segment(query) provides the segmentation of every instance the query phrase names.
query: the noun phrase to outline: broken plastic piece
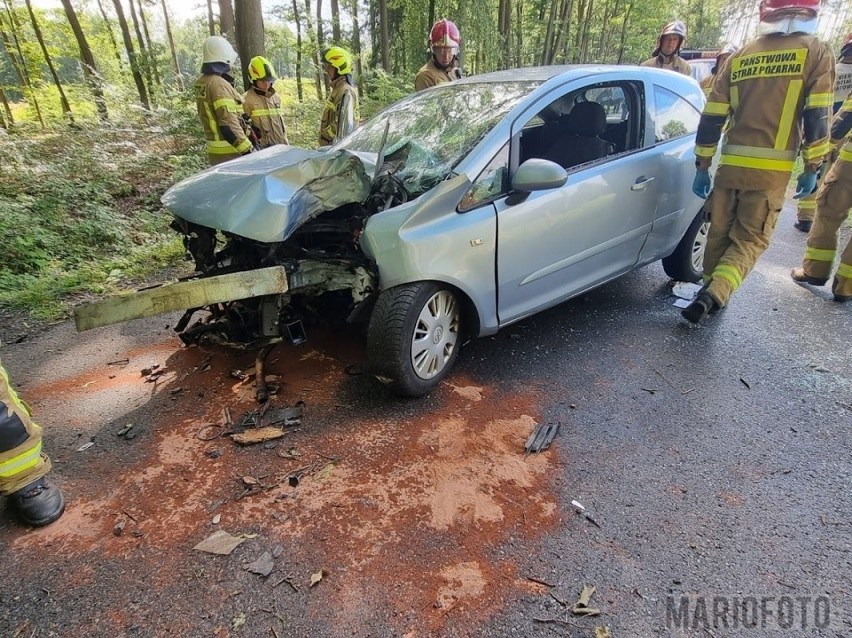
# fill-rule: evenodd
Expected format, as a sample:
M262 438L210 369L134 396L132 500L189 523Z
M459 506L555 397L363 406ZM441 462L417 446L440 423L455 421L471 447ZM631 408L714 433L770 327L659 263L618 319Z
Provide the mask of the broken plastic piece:
M537 453L548 448L556 435L560 429L561 423L558 422L554 424L538 424L526 442L525 447L526 454Z

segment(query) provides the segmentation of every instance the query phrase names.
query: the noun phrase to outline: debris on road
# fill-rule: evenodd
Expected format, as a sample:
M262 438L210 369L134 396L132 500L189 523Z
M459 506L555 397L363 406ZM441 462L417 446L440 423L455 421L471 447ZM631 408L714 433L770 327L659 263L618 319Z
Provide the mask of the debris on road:
M113 530L113 534L117 537L122 535L123 532L126 525L126 521L124 519L120 519L116 524Z
M312 588L320 582L327 573L324 569L320 571L312 574L310 578L310 583L309 587Z
M217 514L213 517L212 522L214 525L218 525L221 519L221 514Z
M198 551L219 555L230 555L234 549L244 542L249 536L244 535L234 536L223 530L218 530L192 548Z
M535 428L525 444L525 450L526 454L541 452L549 447L561 427L561 421L554 424L537 424Z
M93 441L89 441L76 449L76 452L81 452L85 451L94 446L94 442Z
M133 438L129 434L133 428L135 424L129 423L116 433L116 437L124 437L128 439Z
M571 608L572 613L579 616L595 616L600 615L601 611L596 608L589 607L590 600L596 589L594 586L584 586L577 601Z
M124 366L128 364L129 364L129 359L125 358L125 359L116 360L112 361L106 363L107 366Z
M266 551L258 558L250 564L246 566L246 570L250 572L264 577L268 577L274 569L274 560L270 552Z
M608 627L609 626L595 626L595 634L594 638L612 638L612 635Z
M740 377L740 380L742 383L746 388L751 389L751 385L750 384L747 380L742 377Z
M691 282L673 281L672 293L679 298L685 300L692 301L701 289L700 285Z
M601 529L601 525L593 518L591 514L587 512L585 507L579 502L575 500L572 500L571 504L576 508L578 512L584 516L584 518Z
M269 426L257 429L250 429L240 433L232 434L230 438L237 443L245 446L268 441L283 437L287 433L281 428Z

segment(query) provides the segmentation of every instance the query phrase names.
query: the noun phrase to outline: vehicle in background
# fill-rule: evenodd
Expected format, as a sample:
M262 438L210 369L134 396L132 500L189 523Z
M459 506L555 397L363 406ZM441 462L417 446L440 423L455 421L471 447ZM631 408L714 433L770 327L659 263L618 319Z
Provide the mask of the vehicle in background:
M679 55L688 62L691 68L693 78L699 82L712 73L712 69L716 62L716 57L721 52L717 49L693 49L691 50L682 50Z

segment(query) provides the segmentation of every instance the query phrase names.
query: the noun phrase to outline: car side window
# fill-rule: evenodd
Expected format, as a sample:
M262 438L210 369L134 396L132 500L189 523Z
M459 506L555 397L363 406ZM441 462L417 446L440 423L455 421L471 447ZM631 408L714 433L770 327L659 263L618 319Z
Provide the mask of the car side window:
M539 158L555 162L567 170L625 152L639 148L639 135L642 119L642 110L640 103L641 88L630 82L610 82L591 85L563 94L548 104L523 125L517 140L519 147L518 162L522 163L530 158Z
M509 144L506 143L474 181L467 193L463 197L458 208L459 212L464 212L494 200L509 192Z
M700 115L699 111L684 99L667 89L654 85L655 113L655 141L659 143L694 133L697 131Z

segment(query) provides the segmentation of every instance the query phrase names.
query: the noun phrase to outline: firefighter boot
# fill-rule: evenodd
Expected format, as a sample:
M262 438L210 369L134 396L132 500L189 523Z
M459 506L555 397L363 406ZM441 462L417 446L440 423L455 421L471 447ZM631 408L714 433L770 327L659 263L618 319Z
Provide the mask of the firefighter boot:
M708 314L714 313L720 309L719 305L713 297L708 293L702 290L697 296L681 313L683 317L692 323L697 323Z
M37 527L45 526L57 520L63 514L65 506L64 498L59 488L42 477L10 495L11 502L20 517L25 523Z
M827 278L820 278L811 276L806 274L804 268L798 267L791 270L791 278L798 283L805 283L817 286L822 286L826 284L828 280Z
M812 225L812 220L808 220L800 219L794 223L794 227L799 230L805 233L809 233L811 229Z

